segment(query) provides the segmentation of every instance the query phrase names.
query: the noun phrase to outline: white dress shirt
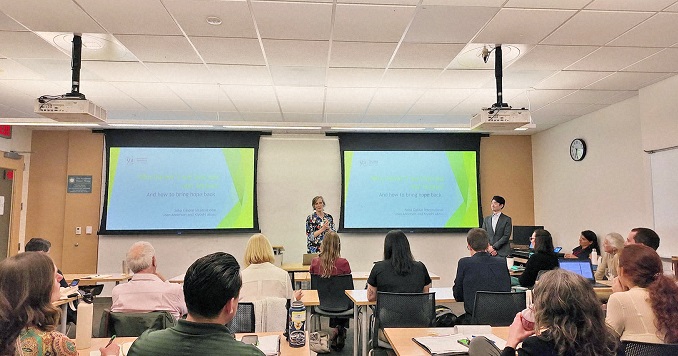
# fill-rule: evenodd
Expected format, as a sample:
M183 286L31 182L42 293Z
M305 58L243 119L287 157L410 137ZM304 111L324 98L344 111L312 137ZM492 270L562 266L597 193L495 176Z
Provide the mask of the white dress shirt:
M114 287L112 291L112 301L111 312L137 312L168 311L177 319L181 316L187 313L182 286L179 284L164 282L155 274L147 273L136 273L129 282L120 284Z
M293 291L290 278L288 272L270 263L267 262L259 264L252 264L241 271L242 285L240 292L240 298L242 302L250 301L261 300L267 297L278 297L288 299L293 299Z

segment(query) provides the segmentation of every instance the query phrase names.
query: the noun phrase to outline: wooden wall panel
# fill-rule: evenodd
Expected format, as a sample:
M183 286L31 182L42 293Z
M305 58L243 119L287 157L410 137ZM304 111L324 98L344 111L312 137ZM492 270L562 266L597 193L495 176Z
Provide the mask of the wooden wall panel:
M19 249L20 219L21 217L21 204L23 184L24 164L24 157L18 160L8 159L3 156L4 152L0 151L0 167L14 170L14 175L12 183L12 196L9 237L8 250L8 256L12 256L18 253Z

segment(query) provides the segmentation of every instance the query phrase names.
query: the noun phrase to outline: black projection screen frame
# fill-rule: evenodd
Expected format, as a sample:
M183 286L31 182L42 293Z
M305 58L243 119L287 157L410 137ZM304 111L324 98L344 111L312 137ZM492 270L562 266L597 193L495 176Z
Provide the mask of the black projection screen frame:
M220 234L249 232L254 233L260 232L258 221L257 198L257 165L259 142L259 138L267 133L247 131L201 131L155 130L119 130L108 129L92 131L104 134L105 148L106 157L104 179L104 197L102 202L101 217L98 235L175 235ZM108 195L110 151L110 147L165 148L254 148L253 224L253 228L211 229L159 229L137 230L110 230L106 229Z
M344 227L345 197L345 168L344 155L345 151L476 151L476 169L478 212L478 228L482 223L482 218L480 176L480 139L490 135L481 133L427 133L423 134L409 133L337 133L339 140L341 160L341 198L340 221L338 231L353 233L357 232L380 233L387 232L394 229L415 233L434 233L467 232L470 228L423 228L401 227L396 226L385 228L348 228Z

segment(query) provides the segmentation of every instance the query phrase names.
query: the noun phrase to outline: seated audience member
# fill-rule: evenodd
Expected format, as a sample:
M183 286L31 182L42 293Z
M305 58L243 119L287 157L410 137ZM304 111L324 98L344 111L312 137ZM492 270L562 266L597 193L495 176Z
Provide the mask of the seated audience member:
M601 280L605 277L610 280L618 275L618 266L619 254L624 247L624 239L620 234L612 232L606 235L603 242L602 262L598 267L595 273L595 277L597 280Z
M51 303L60 298L59 283L63 277L58 273L52 260L46 253L26 252L6 259L0 262L0 355L32 355L77 356L76 344L65 335L55 330L60 318L60 309ZM118 355L119 347L113 344L106 348L100 349L102 355Z
M457 272L453 288L454 299L458 302L464 301L465 314L461 315L457 320L458 323L467 323L471 321L475 300L476 291L485 291L508 292L511 290L511 282L505 258L491 256L487 251L489 244L489 239L486 231L479 228L470 229L467 235L467 248L470 253L470 257L463 257L458 262Z
M375 301L377 296L377 291L404 293L428 293L432 281L425 266L422 262L415 260L411 252L409 243L405 234L399 230L392 230L387 233L384 243L384 260L375 263L368 278L367 296L369 301ZM504 266L506 270L505 262Z
M127 356L219 355L265 355L254 346L237 341L225 325L231 321L236 314L241 283L240 268L235 258L227 253L217 252L198 259L187 270L184 281L184 294L188 310L187 319L179 319L176 326L162 330L147 330L131 346Z
M255 234L248 241L244 258L244 263L246 268L241 271L242 283L242 287L240 291L240 297L242 301L249 302L263 299L267 297L275 297L288 299L292 299L293 295L293 290L290 277L288 272L274 265L275 258L271 244L264 234ZM297 292L300 298L300 291Z
M543 274L534 289L534 327L526 331L522 314L518 313L509 328L509 333L506 346L501 355L506 356L515 356L517 345L522 341L522 347L517 350L518 355L575 355L582 356L615 355L618 342L613 330L606 325L601 305L590 283L579 275L560 269L556 269Z
M113 287L111 312L136 312L169 311L175 318L179 318L187 312L181 285L167 282L157 271L157 261L154 248L149 242L139 241L131 246L126 256L127 266L135 273L129 282L120 284Z
M350 266L348 261L340 256L341 247L339 235L333 231L328 231L325 235L321 243L319 256L314 258L311 263L310 274L319 275L324 278L328 278L332 276L350 274L351 272ZM346 330L349 324L349 318L330 318L329 326L334 329L334 336L331 347L337 350L342 350L344 346L346 334Z
M657 250L659 246L660 242L660 238L654 230L647 228L640 227L632 229L628 236L625 245L638 244L642 244L652 248L652 249Z
M651 343L678 343L678 286L675 279L664 274L662 262L658 254L649 247L638 244L626 246L621 252L619 258L619 280L628 290L623 292L615 293L610 296L607 306L607 322L620 336L622 341L633 341Z
M535 230L531 238L535 253L530 256L526 264L524 272L518 278L521 286L529 288L533 287L540 271L545 270L551 270L559 267L559 263L557 255L554 251L552 236L547 230L540 229Z
M590 255L594 248L600 254L600 249L598 243L597 235L593 231L589 230L586 230L581 232L579 239L579 246L573 249L572 254L566 254L564 258L589 259Z

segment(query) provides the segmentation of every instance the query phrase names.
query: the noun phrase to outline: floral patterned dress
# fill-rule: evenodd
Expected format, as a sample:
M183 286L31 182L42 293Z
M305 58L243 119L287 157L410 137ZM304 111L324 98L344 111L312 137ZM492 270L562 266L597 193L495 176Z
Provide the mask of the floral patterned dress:
M319 253L319 248L325 234L328 230L324 231L316 237L313 236L315 231L317 231L322 227L323 223L323 219L315 212L308 216L306 220L306 224L307 244L308 253ZM325 213L323 218L329 221L329 227L331 231L336 231L334 226L333 217L329 214Z
M42 331L36 328L29 328L22 331L19 336L21 350L16 350L16 355L29 356L78 356L75 343L65 335L57 331Z

